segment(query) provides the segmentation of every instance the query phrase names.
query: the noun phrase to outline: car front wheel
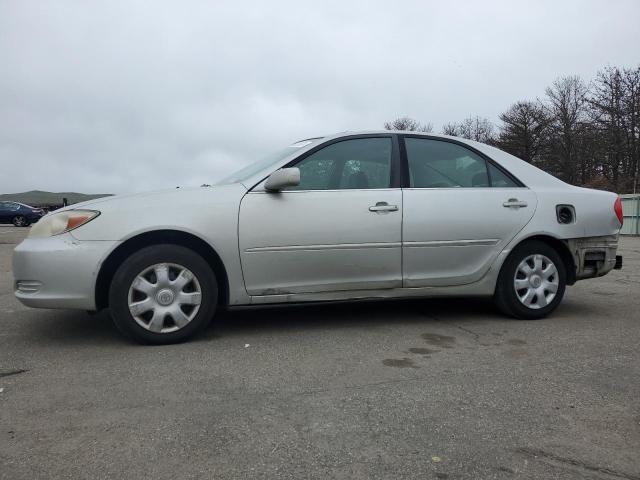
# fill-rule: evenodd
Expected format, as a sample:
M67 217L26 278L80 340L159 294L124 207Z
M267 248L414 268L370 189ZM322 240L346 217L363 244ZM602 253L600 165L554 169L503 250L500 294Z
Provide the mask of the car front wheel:
M497 305L503 313L521 319L539 319L545 317L557 308L563 297L566 285L566 269L563 261L557 251L547 244L539 241L530 241L517 246L511 253L503 265L499 277L494 297Z
M191 337L206 327L215 313L218 296L218 288L215 276L208 264L200 255L185 247L165 244L146 247L134 253L122 263L114 275L109 292L109 304L113 321L121 331L138 342L152 344L165 344L183 341Z

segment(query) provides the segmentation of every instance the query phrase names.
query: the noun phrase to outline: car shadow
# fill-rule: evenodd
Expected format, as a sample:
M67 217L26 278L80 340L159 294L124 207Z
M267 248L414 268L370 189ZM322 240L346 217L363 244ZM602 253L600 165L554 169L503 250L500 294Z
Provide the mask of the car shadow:
M273 334L284 332L303 332L317 329L384 328L392 324L443 323L466 321L478 322L490 320L510 320L499 314L489 299L470 298L464 299L439 299L385 300L350 302L249 307L219 311L211 325L193 341L210 342L221 337ZM132 345L133 341L126 338L117 330L106 310L95 314L63 310L42 312L36 321L24 325L23 334L29 338L29 343L44 344L100 346L113 344Z
M384 300L311 304L284 305L230 309L219 313L213 323L199 339L206 340L216 337L266 333L272 334L284 331L305 331L317 329L368 328L383 328L396 323L403 325L421 323L445 323L465 321L508 320L498 313L490 299L474 298L438 299Z

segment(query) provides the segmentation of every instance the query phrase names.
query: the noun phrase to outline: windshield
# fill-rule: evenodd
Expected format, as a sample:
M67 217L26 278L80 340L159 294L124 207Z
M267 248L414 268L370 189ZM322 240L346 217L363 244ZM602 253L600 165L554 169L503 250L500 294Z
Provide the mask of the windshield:
M320 138L313 138L311 139L303 140L295 143L275 152L256 162L252 163L217 182L217 185L231 184L241 182L247 179L265 169L271 165L293 154L298 150L309 145Z

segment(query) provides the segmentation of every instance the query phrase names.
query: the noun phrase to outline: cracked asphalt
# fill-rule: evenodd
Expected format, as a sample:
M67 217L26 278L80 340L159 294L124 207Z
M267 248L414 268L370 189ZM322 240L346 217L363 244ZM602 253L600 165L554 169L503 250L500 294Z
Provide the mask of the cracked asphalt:
M624 269L569 288L563 304L550 319L530 322L513 320L498 315L489 301L474 299L420 300L241 310L223 313L204 335L191 343L160 347L141 347L120 337L105 312L93 316L84 312L30 310L13 299L10 258L13 247L27 231L0 226L0 479L176 479L197 478L494 479L640 479L640 238L622 238L620 251L624 256Z

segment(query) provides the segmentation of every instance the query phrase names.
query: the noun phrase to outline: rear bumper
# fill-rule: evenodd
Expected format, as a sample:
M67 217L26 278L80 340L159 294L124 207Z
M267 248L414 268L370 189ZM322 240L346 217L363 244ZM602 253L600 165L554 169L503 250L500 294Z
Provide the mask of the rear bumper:
M618 235L581 238L568 240L567 242L572 253L576 267L576 280L591 278L602 276L608 273L615 268L621 268L622 262L622 257L616 255L618 244Z
M95 283L102 261L118 242L110 241L78 241L68 233L48 238L26 239L15 248L13 257L14 291L16 298L26 306L38 308L68 308L90 310L95 310Z

